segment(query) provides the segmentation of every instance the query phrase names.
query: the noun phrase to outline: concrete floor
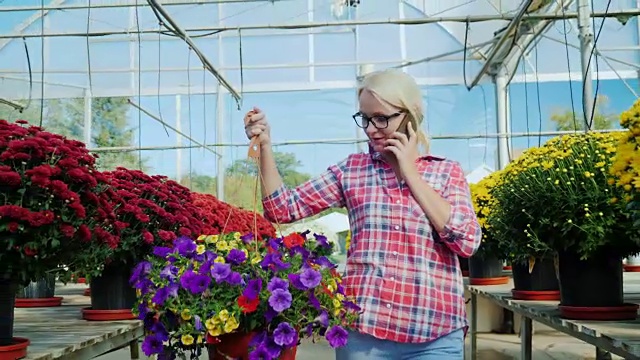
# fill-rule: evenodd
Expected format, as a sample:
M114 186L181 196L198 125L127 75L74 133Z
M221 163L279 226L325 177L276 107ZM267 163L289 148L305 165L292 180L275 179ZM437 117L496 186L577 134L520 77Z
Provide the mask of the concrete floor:
M595 359L595 348L581 341L557 332L539 332L534 335L532 357L536 360L582 360ZM520 359L520 340L517 335L487 334L478 334L478 360L513 360ZM334 351L324 342L320 343L305 343L298 349L297 360L334 360ZM97 358L101 360L124 360L129 358L129 349L125 349ZM467 338L467 354L466 359L470 359L470 346ZM141 360L153 359L142 356ZM614 356L613 359L621 359L623 358ZM204 355L203 360L208 359Z

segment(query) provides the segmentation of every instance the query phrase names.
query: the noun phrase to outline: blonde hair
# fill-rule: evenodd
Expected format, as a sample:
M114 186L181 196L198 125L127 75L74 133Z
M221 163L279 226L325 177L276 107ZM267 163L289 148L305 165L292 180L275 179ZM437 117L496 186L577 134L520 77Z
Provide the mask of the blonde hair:
M417 128L416 132L418 144L422 146L425 152L429 153L429 142L426 133L421 127L424 117L424 111L422 95L421 91L414 78L404 72L393 69L385 69L387 70L376 71L365 75L358 86L357 93L359 97L363 90L369 91L378 99L407 112L408 120L411 124L415 124Z

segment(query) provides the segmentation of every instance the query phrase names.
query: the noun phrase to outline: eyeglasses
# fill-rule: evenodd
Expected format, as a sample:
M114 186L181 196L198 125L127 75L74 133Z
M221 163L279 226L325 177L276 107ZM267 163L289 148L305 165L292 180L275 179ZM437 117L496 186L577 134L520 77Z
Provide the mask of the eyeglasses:
M369 117L364 114L360 112L353 115L352 116L358 127L365 129L372 123L374 127L380 130L387 128L390 120L405 113L402 111L401 111L388 115L377 115Z

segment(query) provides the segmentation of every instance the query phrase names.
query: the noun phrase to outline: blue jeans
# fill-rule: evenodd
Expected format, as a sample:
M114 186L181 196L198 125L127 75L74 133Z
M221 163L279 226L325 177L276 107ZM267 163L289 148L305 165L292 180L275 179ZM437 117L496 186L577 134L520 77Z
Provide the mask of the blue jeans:
M379 339L369 335L356 332L350 332L348 342L346 346L336 349L336 360L464 360L464 332L462 328L432 341L424 343L401 343Z

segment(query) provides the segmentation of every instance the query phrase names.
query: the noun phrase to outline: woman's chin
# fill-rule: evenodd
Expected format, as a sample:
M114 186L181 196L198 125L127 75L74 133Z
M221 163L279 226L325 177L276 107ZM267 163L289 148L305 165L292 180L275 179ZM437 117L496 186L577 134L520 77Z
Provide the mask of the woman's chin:
M379 152L379 153L383 152L385 148L384 144L372 143L371 145L374 152Z

